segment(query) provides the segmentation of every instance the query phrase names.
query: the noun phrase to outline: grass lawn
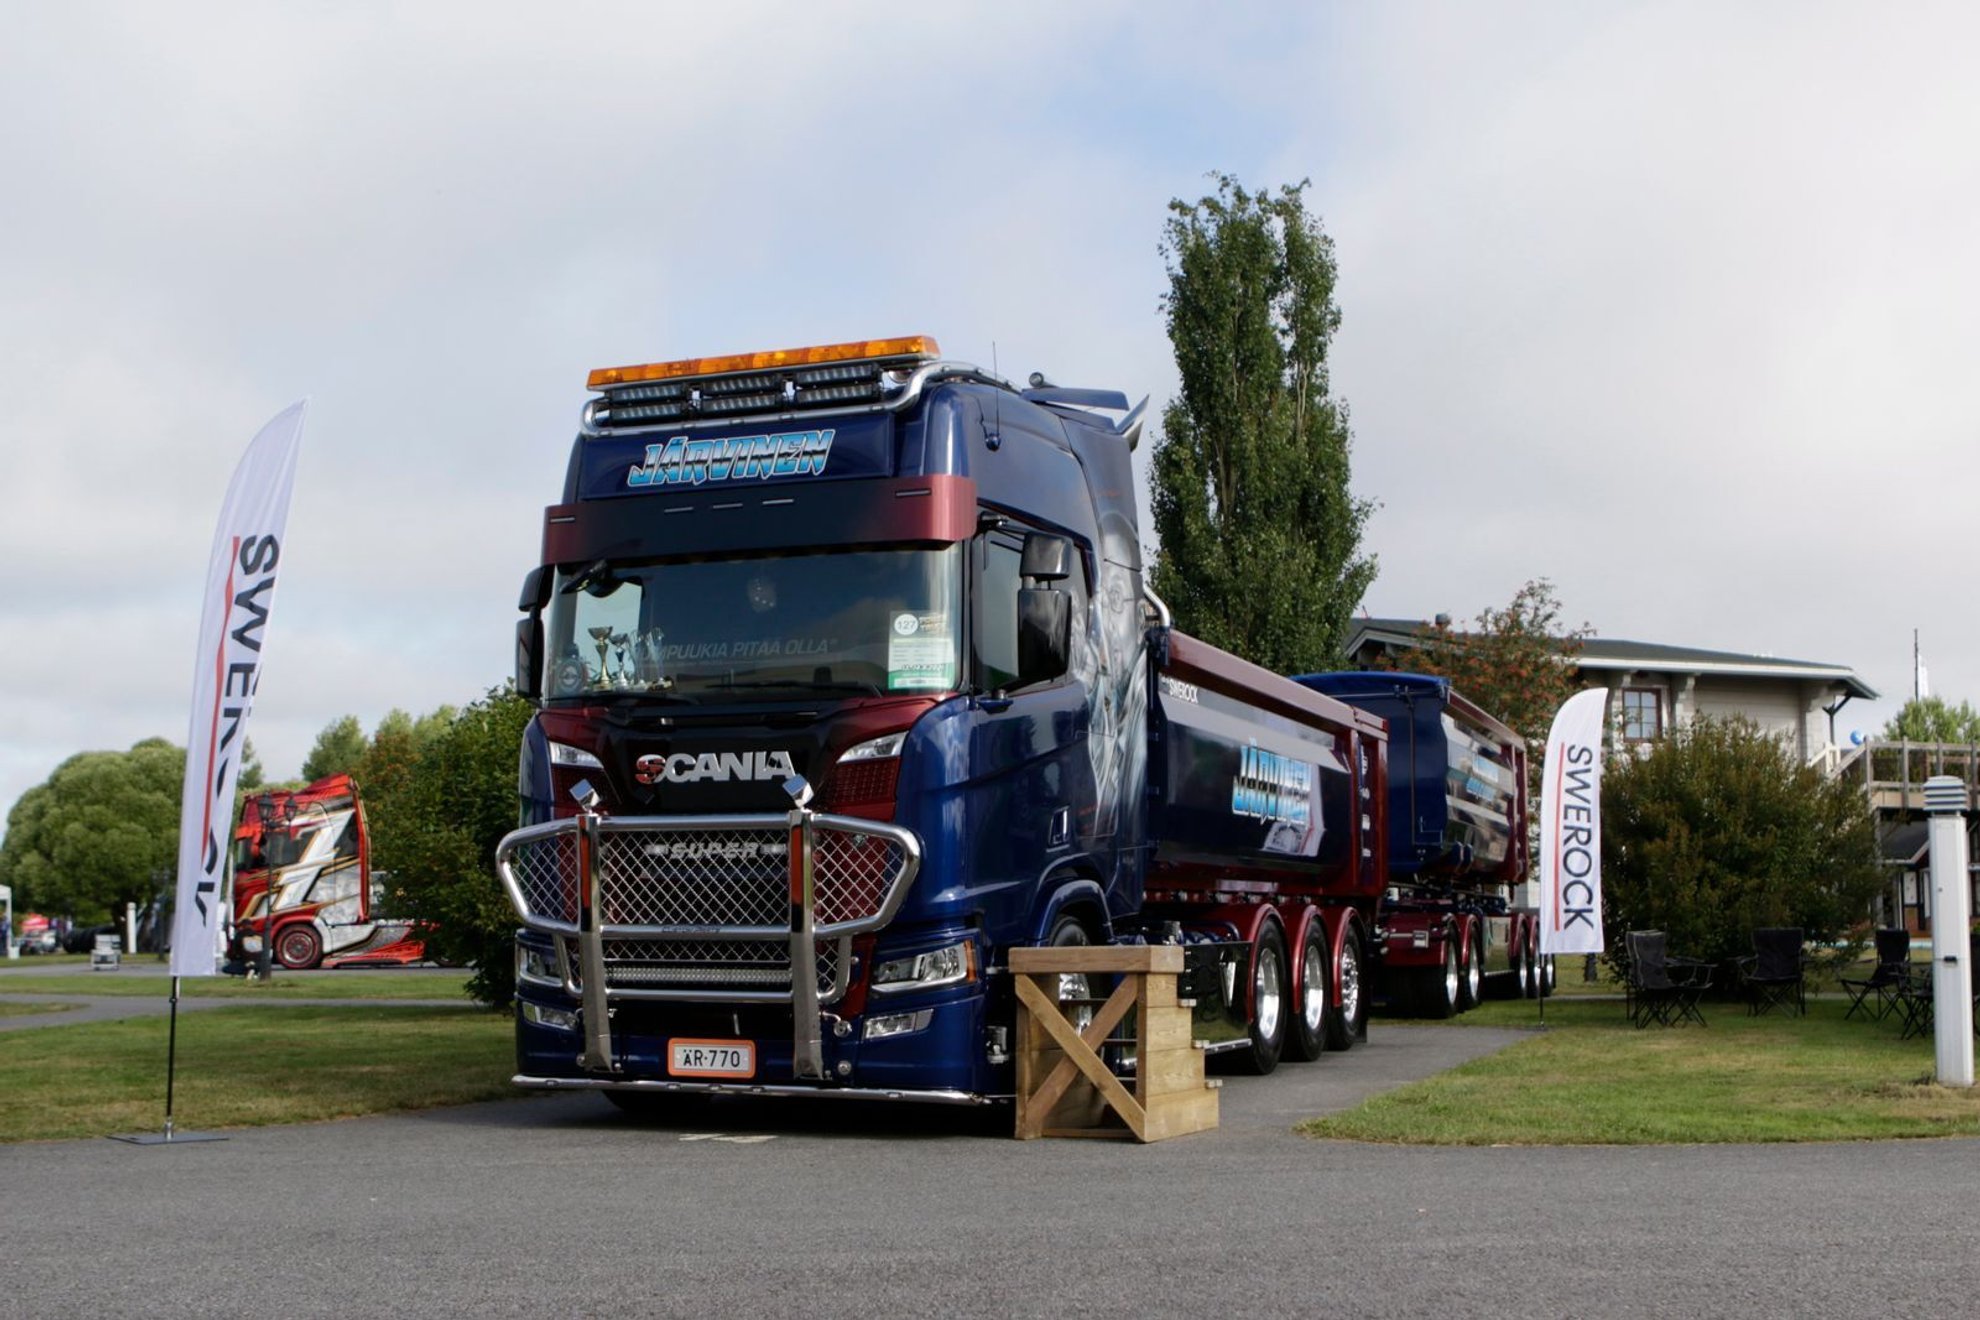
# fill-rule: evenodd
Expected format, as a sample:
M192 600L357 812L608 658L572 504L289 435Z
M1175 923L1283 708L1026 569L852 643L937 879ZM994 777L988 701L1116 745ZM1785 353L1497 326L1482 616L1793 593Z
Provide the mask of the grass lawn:
M426 1000L459 999L466 1005L464 986L470 974L466 969L438 973L367 969L302 972L277 971L267 983L230 976L181 978L182 998L222 998L264 1002L288 999ZM0 970L0 992L12 994L170 996L170 978L161 963L155 970L125 967L113 972L78 971L74 974L32 975Z
M481 1009L356 1004L350 1006L228 1007L180 1015L174 1123L186 1130L314 1121L388 1111L415 1109L513 1096L513 1019ZM162 1129L168 1028L162 1017L10 1032L0 1036L0 1142L100 1136Z
M1843 1020L1844 1000L1811 999L1806 1018L1748 1017L1738 1003L1706 1003L1707 1027L1634 1029L1626 1023L1622 1001L1557 996L1547 1001L1547 1031L1495 1055L1372 1099L1348 1113L1307 1121L1300 1130L1315 1137L1416 1144L1644 1144L1842 1140L1980 1135L1980 1088L1959 1091L1933 1085L1934 1045L1930 1037L1899 1041L1897 1021ZM1533 1027L1537 1014L1530 1000L1485 1003L1458 1020L1469 1025ZM1378 1020L1373 1029L1408 1029Z

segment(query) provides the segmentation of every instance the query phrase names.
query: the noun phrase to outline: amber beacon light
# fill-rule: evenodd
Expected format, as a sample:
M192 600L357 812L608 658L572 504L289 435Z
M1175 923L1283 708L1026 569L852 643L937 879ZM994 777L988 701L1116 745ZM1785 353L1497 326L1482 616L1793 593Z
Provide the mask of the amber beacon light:
M588 376L587 386L596 391L626 384L886 358L914 358L930 360L939 357L939 347L933 337L917 335L691 359L641 365L594 369Z

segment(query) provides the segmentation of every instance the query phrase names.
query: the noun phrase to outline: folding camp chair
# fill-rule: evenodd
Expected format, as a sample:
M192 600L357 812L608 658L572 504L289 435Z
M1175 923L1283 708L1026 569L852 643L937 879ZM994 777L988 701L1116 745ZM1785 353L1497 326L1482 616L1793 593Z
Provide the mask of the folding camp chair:
M1797 1015L1805 1015L1805 956L1803 952L1803 931L1799 928L1758 928L1751 934L1755 955L1738 960L1748 999L1748 1015L1760 1015L1778 1006Z
M1897 1006L1897 997L1910 959L1910 935L1904 929L1880 929L1875 934L1876 963L1868 977L1838 977L1838 983L1851 998L1845 1014L1846 1020L1860 1010L1877 1020L1885 1019Z
M1895 1004L1902 1019L1901 1040L1931 1033L1935 1024L1934 1001L1935 996L1934 969L1930 966L1917 967L1907 965Z
M1634 931L1626 934L1629 964L1626 986L1626 1011L1632 1024L1641 1029L1653 1022L1666 1027L1690 1020L1701 1026L1706 1024L1696 1004L1711 982L1712 964L1668 955L1665 947L1666 937L1663 931Z

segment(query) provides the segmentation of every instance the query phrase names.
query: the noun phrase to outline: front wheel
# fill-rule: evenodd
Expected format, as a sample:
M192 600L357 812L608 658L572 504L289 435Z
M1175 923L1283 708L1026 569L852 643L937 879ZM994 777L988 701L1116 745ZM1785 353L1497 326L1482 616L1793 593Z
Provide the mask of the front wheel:
M1091 977L1083 973L1061 973L1056 979L1055 998L1061 1005L1073 1003L1071 1010L1061 1010L1075 1029L1083 1033L1096 1016L1096 1007L1089 1002L1097 997ZM1049 947L1083 947L1091 944L1091 937L1076 917L1068 915L1059 918L1046 942Z
M1287 959L1284 934L1276 922L1267 921L1253 949L1251 988L1252 1010L1249 1028L1250 1048L1237 1053L1236 1062L1241 1070L1257 1075L1270 1074L1276 1067L1284 1049L1287 1030Z
M283 967L292 970L307 970L317 965L321 957L321 943L313 927L303 923L289 925L278 932L274 951L276 957Z

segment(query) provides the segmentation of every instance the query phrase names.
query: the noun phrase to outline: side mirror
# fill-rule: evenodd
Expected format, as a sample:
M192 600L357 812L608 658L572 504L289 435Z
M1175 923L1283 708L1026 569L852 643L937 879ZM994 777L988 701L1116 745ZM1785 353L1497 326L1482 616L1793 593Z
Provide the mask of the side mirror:
M1069 665L1071 602L1066 594L1050 587L1027 587L1018 592L1018 672L1016 686L1021 687L1054 680L1064 675ZM1027 543L1026 553L1029 558L1030 547Z
M527 700L536 701L541 698L542 661L544 645L544 630L540 614L534 610L516 623L515 684L517 694Z
M551 582L551 570L549 566L539 566L530 570L523 581L518 603L518 610L534 612L541 609L548 601Z
M1047 582L1063 580L1070 575L1071 546L1065 537L1032 531L1026 535L1021 554L1020 575L1024 578Z

